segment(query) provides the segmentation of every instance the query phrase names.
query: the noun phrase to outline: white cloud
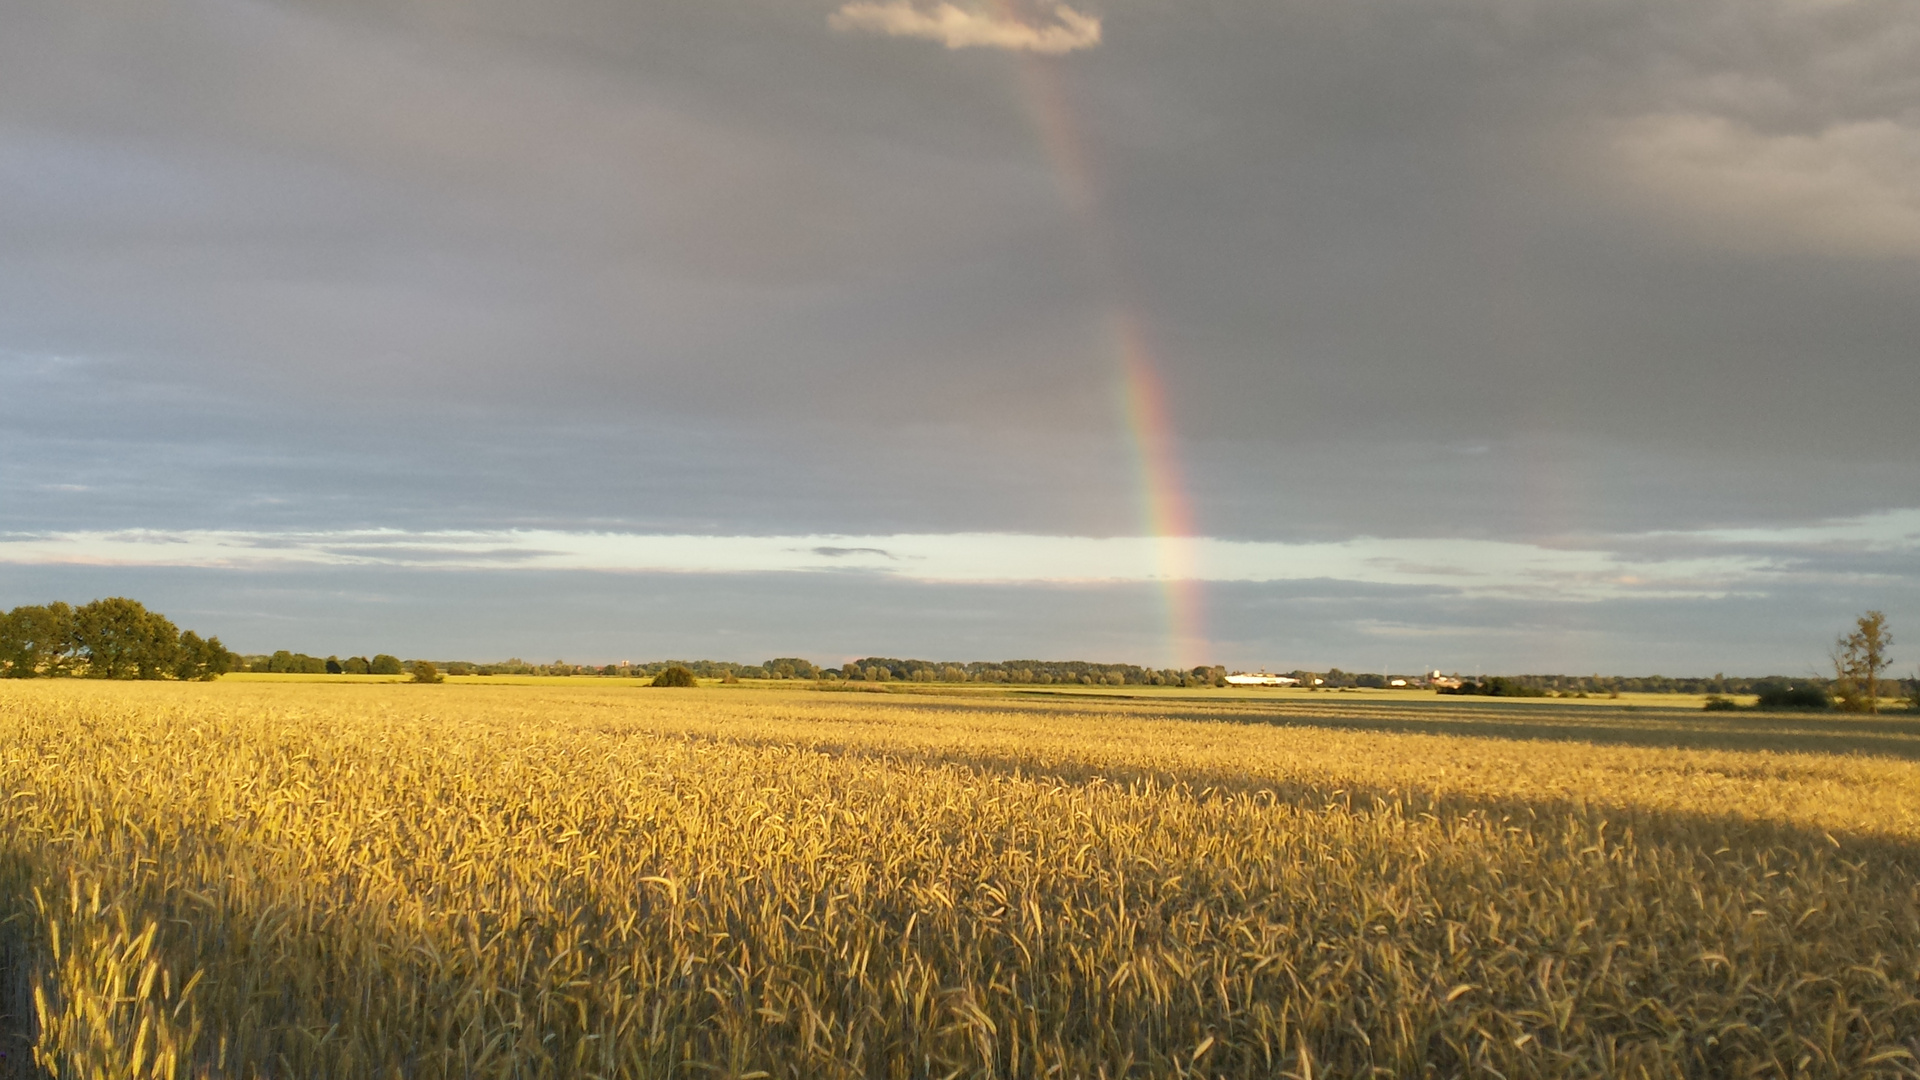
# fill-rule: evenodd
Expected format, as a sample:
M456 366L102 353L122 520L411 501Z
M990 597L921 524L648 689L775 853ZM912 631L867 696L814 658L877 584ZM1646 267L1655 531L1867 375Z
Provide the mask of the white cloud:
M1637 200L1667 218L1726 244L1743 248L1808 250L1840 256L1920 257L1920 129L1887 120L1834 123L1809 134L1769 133L1745 122L1709 113L1672 113L1643 116L1615 125L1607 141L1618 173Z
M1567 547L1473 539L1359 537L1339 542L1291 543L1194 538L1167 541L1150 537L1083 537L993 533L867 535L703 536L518 530L414 532L379 530L292 533L139 530L0 535L0 563L259 568L295 566L376 566L430 569L715 573L810 573L855 571L929 582L1150 582L1164 579L1173 565L1201 581L1250 582L1328 579L1389 585L1438 587L1478 595L1578 601L1628 597L1705 597L1763 590L1788 580L1821 574L1819 554L1906 556L1920 552L1920 511L1901 512L1790 529L1665 532L1600 538Z
M1036 25L1003 11L989 11L943 2L926 9L908 0L850 0L829 17L834 29L937 41L948 48L983 47L1057 55L1098 45L1101 40L1101 20L1059 3L1052 7L1052 21Z

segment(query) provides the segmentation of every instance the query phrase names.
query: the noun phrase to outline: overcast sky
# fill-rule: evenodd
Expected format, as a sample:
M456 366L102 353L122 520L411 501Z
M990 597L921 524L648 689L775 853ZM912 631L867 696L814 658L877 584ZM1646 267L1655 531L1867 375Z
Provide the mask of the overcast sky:
M1886 609L1908 668L1920 639L1920 0L1107 0L1066 6L1010 0L551 0L538 4L429 0L7 0L0 40L0 605L129 593L241 649L489 658L1036 657L1347 668L1804 673L1859 610ZM1137 393L1157 382L1164 422L1141 422Z

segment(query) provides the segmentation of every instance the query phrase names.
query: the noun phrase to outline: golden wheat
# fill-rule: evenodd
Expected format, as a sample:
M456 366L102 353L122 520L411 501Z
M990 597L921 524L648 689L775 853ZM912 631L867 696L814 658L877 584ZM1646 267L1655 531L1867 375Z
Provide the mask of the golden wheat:
M57 1077L154 1077L1745 1076L1920 1075L1920 767L1895 758L1600 745L1311 728L1308 713L1254 715L1181 703L934 698L587 687L0 684L0 889L9 983L35 1015L36 1061ZM1513 712L1450 712L1450 723L1518 724Z

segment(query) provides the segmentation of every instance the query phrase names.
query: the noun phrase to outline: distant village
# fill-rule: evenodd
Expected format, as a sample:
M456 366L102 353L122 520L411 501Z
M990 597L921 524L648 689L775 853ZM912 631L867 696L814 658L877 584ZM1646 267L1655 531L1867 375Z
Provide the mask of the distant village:
M1230 673L1223 678L1228 685L1286 687L1296 686L1327 687L1329 674L1336 679L1338 686L1359 688L1460 689L1466 684L1464 679L1434 670L1419 676L1388 676L1368 674L1352 675L1340 678L1343 674L1336 669L1328 674L1297 671L1285 675L1263 671Z

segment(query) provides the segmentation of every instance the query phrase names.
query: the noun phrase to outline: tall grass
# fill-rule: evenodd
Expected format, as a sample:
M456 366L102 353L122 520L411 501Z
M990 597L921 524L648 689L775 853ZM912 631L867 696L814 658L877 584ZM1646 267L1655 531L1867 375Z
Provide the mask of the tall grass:
M56 1077L1747 1076L1920 1075L1920 766L1890 759L1542 743L1165 720L1144 704L906 702L853 696L509 687L0 685L0 889L14 980L33 1001L37 1061Z

